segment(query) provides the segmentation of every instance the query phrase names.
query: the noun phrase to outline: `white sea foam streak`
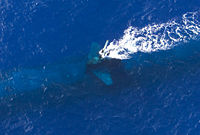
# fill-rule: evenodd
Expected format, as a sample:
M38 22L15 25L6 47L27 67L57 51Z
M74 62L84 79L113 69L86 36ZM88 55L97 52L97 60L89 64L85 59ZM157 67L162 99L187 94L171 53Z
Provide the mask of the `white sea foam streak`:
M113 40L113 41L109 43L107 42L104 47L104 48L99 51L100 56L103 58L127 59L131 58L131 55L138 52L143 52L148 53L157 51L170 49L177 45L181 43L187 42L191 40L197 40L200 36L200 12L198 11L196 12L188 12L178 19L174 19L169 21L165 23L155 24L148 25L142 28L138 28L130 26L129 28L124 31L124 33L123 37L118 40Z

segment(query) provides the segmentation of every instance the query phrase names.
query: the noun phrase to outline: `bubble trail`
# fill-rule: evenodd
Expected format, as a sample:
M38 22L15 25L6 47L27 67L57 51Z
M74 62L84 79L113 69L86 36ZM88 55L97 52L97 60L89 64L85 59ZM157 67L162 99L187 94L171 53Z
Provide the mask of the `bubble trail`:
M108 44L107 42L104 48L99 51L100 56L103 58L127 59L131 58L131 55L138 52L143 52L148 53L157 51L170 49L179 44L187 42L191 40L198 40L200 36L200 12L198 11L196 12L188 12L184 14L181 18L175 20L171 20L165 23L155 24L148 25L142 28L138 28L130 26L129 28L124 31L124 33L123 37L118 40L114 40Z

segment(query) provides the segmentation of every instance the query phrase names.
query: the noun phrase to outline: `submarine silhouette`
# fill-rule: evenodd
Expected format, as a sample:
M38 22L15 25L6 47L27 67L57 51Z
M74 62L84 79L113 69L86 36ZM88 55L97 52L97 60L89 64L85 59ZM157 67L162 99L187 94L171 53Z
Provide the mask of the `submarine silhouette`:
M91 48L87 56L80 57L74 56L73 58L73 56L66 58L65 62L63 63L59 63L33 68L25 68L19 69L12 71L6 71L1 73L0 80L0 97L23 92L37 89L41 88L45 89L50 85L54 83L61 84L71 84L79 82L84 80L85 78L88 79L88 76L95 78L102 82L102 84L109 86L114 84L118 79L118 78L113 77L117 74L122 73L123 69L123 64L122 66L121 60L113 59L102 59L98 53L99 50L101 49L99 44L95 43L91 43Z

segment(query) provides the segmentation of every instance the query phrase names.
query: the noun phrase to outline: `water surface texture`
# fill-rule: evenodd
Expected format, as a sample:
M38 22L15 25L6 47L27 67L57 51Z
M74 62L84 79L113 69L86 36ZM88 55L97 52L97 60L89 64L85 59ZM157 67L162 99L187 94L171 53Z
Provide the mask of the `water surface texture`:
M200 135L200 130L200 24L200 0L163 0L159 1L151 0L98 0L22 0L1 0L0 5L0 135L21 135L25 134L36 135L155 135ZM98 54L106 61L98 63ZM108 39L108 45L103 46Z

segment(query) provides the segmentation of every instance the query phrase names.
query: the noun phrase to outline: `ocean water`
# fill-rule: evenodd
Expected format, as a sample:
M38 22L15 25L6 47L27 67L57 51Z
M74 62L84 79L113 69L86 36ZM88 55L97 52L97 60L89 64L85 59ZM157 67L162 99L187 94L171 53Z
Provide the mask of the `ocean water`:
M125 0L98 1L92 0L43 0L15 1L1 0L0 5L0 108L0 135L21 135L25 134L36 135L150 135L196 135L200 134L200 59L200 0L189 1L185 0L164 0L160 1L150 0L137 0L133 1ZM88 68L88 58L93 44L100 44L99 55L106 61ZM113 81L107 85L94 74L93 70L108 72ZM108 45L104 47L105 41L109 40Z

